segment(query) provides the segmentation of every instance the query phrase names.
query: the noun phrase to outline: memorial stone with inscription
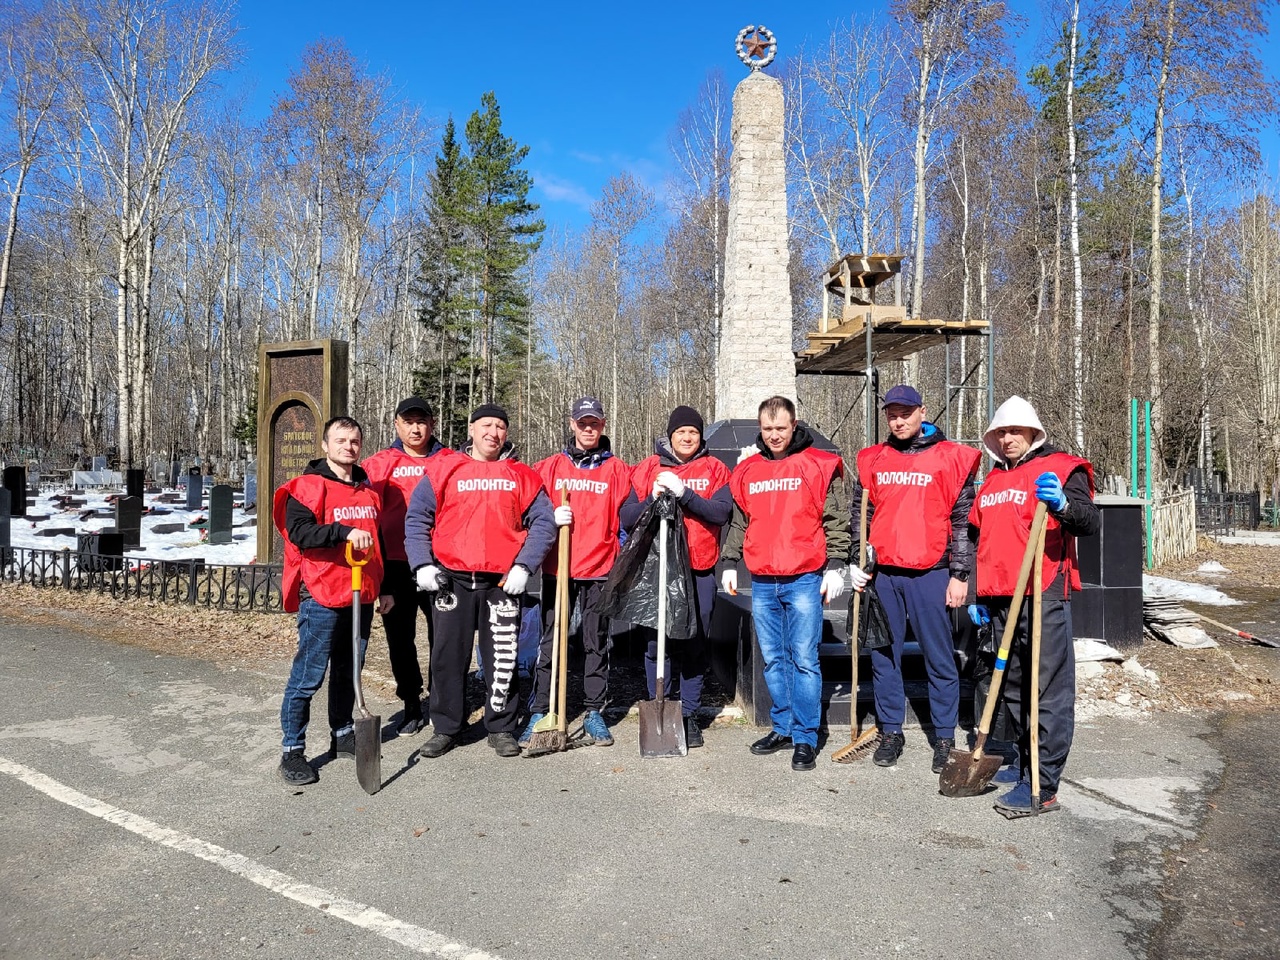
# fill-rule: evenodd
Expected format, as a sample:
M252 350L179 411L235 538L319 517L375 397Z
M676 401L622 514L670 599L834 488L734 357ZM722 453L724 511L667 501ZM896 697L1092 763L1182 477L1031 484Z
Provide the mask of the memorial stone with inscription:
M243 506L245 510L255 507L257 502L257 464L252 460L245 465Z
M199 510L202 504L203 482L200 467L191 467L186 474L186 509L191 510Z
M142 511L143 507L143 501L141 497L124 497L116 501L116 517L115 530L123 537L123 545L125 550L140 549Z
M229 485L220 484L214 486L210 492L209 503L208 542L211 546L232 543L233 490Z
M125 484L127 496L142 498L145 486L145 471L140 468L128 468L125 472Z
M258 473L255 479L265 487L260 498L255 489L255 500L262 499L264 508L269 510L275 491L288 480L301 474L310 461L322 455L320 446L322 426L328 419L347 413L347 345L344 341L323 340L276 344L263 344L260 353L259 372ZM258 524L258 562L279 561L283 550L272 523Z

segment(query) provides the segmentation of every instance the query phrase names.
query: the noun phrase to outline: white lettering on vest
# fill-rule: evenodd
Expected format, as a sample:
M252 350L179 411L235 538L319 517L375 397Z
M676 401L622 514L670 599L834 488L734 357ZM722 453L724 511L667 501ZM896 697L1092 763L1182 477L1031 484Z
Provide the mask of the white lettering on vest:
M516 481L510 479L496 478L480 478L471 480L461 479L457 480L456 489L459 492L515 491L517 487Z
M748 486L749 495L764 493L784 491L794 491L799 489L802 483L802 479L798 477L792 478L783 478L751 482Z
M425 472L425 466L418 466L407 465L396 467L392 473L392 478L415 477L421 477Z
M1020 505L1026 503L1028 495L1025 490L1009 489L1001 491L981 494L980 499L980 507L985 508L1012 502Z
M598 494L607 493L609 486L607 482L580 478L556 478L554 489L558 491L566 488L572 492L590 492Z
M358 520L362 519L377 520L377 510L372 506L351 506L349 507L334 507L332 511L333 521Z
M927 473L903 471L884 471L876 473L876 481L878 485L927 486L933 482L933 476Z
M686 486L696 491L703 492L707 491L710 486L710 478L686 478L684 482Z

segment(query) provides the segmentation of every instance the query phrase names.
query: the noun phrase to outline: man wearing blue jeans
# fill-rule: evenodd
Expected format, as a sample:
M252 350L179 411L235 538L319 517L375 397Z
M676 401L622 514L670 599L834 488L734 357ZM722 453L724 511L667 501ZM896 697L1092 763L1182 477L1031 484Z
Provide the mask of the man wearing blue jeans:
M796 421L796 408L790 399L776 395L761 403L758 413L760 432L755 449L739 462L729 479L735 507L721 556L732 565L742 558L752 578L752 615L764 665L764 675L772 701L770 733L750 746L754 754L767 755L789 746L793 748L792 769L800 772L815 769L817 735L821 714L821 676L818 653L822 632L822 601L833 601L844 589L843 569L849 550L849 514L836 479L843 476L843 462L837 454L814 449L812 435ZM737 570L732 566L722 574L722 586L730 595L737 592Z
M305 737L310 717L311 700L324 681L326 670L332 663L328 692L328 721L332 732L329 753L332 758L355 758L355 740L353 722L354 692L353 671L361 668L352 657L352 575L346 556L347 546L366 560L360 598L360 659L362 663L376 600L379 613L387 614L395 602L390 595L378 596L383 578L383 558L377 530L382 501L358 463L363 430L356 420L339 416L325 424L321 440L325 457L310 462L302 475L284 483L273 498L273 521L284 538L283 609L298 613L299 640L281 705L282 755L278 773L286 783L296 786L314 783L318 776L305 758Z

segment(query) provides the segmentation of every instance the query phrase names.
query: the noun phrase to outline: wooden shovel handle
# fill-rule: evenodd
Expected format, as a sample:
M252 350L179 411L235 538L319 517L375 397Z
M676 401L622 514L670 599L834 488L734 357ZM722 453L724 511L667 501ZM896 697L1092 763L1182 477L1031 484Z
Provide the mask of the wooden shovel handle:
M564 526L559 530L556 602L559 612L555 641L559 655L559 675L555 679L557 685L558 729L561 734L567 734L567 655L569 624L571 613L569 600L570 564L570 527ZM568 487L561 490L561 506L569 505Z
M1043 563L1037 562L1034 569L1032 603L1031 634L1031 678L1029 727L1030 731L1029 749L1033 808L1039 810L1040 800L1039 730L1039 684L1042 619ZM1045 530L1042 524L1037 541L1037 555L1044 554Z

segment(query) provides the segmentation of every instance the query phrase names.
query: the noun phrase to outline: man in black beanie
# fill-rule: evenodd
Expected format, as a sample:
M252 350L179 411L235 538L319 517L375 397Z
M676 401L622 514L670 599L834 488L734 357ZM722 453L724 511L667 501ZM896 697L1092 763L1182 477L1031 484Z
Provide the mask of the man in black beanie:
M703 746L703 736L697 720L704 672L704 651L716 590L714 568L718 559L721 527L729 520L733 508L728 467L710 454L702 437L704 421L693 407L682 405L673 409L668 421L666 438L656 441L654 454L641 461L633 470L632 481L637 498L645 498L633 508L623 510L623 524L630 530L648 504L664 493L669 493L680 502L695 582L699 629L698 636L668 648L675 670L665 663L663 673L667 688L678 671L687 745L691 748ZM657 636L647 646L645 660L649 696L656 696Z

